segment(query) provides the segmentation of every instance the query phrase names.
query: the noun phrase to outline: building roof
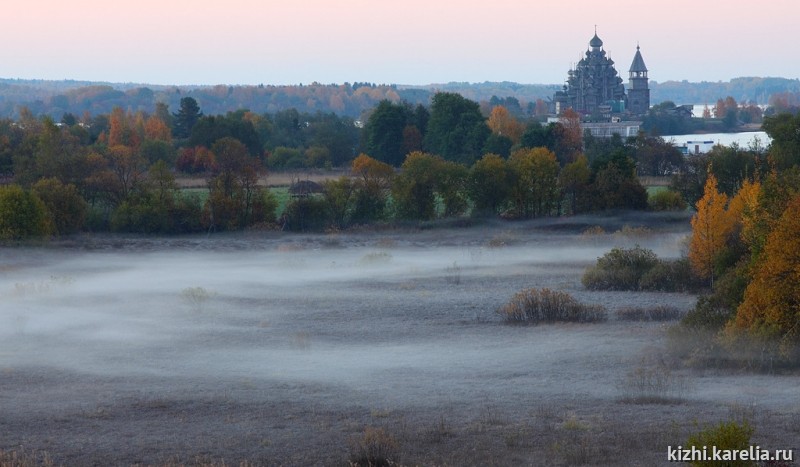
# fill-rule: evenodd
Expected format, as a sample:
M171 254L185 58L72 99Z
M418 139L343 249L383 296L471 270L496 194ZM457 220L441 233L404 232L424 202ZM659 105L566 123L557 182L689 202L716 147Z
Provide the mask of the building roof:
M629 72L646 72L648 71L640 52L640 48L637 44L637 50L630 68Z

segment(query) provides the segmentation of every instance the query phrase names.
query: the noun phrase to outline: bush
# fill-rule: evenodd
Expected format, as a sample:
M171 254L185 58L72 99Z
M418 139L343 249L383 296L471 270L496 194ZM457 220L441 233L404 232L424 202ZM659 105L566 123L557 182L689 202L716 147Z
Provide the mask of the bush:
M631 249L615 248L598 259L596 265L587 269L582 278L583 286L593 290L638 290L640 278L657 265L659 261L655 253L648 249L637 246Z
M746 277L737 270L729 270L714 283L712 294L699 297L694 309L689 312L683 320L685 325L720 331L736 314L736 310L741 302L746 284Z
M665 321L676 320L682 317L683 313L678 308L666 305L660 305L651 308L639 307L627 307L617 310L617 318L624 321Z
M650 362L643 359L640 365L630 370L618 385L624 401L635 403L671 403L683 398L688 389L686 378L672 372L670 368L662 362Z
M736 310L718 302L713 296L703 296L699 297L697 303L693 309L689 311L682 320L682 323L687 326L711 330L719 330L723 328L727 322L735 316Z
M693 272L688 259L684 258L675 261L661 260L641 277L639 284L640 290L671 292L686 292L695 291L701 288L704 283Z
M19 185L11 185L7 186L0 186L0 240L20 240L35 237L44 237L52 231L52 225L47 208L40 198L33 192L24 190Z
M683 211L687 209L687 204L683 199L680 193L668 190L661 190L651 195L648 199L648 205L651 211Z
M88 206L85 200L78 192L77 188L72 184L65 185L55 178L40 179L33 187L33 191L46 206L49 212L52 221L55 234L60 235L75 233L82 229L86 220L88 212Z
M685 449L696 449L701 451L706 447L710 453L712 445L721 450L747 450L750 446L750 439L754 431L750 424L746 421L739 423L732 421L727 422L722 422L715 426L709 426L694 434L689 437L686 443ZM751 466L755 464L751 461L736 460L738 461L727 461L722 465L729 466ZM721 465L719 462L710 460L708 461L694 461L689 464L693 466L714 466Z
M604 307L597 305L583 305L566 292L554 291L546 288L540 289L531 288L516 293L508 303L497 311L508 323L517 324L536 324L544 322L601 322L607 320L607 312Z

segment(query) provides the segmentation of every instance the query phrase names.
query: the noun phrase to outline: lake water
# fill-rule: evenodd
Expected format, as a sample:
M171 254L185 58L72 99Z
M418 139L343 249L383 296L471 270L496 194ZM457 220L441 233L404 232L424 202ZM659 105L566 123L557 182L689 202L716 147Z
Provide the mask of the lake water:
M699 144L704 147L707 146L709 150L713 145L731 146L735 143L741 147L746 149L755 146L762 148L766 148L771 142L771 138L763 131L755 131L753 132L725 133L693 134L675 135L663 136L664 140L673 142L677 146L687 145L692 146Z
M751 131L749 132L727 133L693 134L675 135L663 136L664 140L673 142L675 145L680 147L685 145L690 148L690 152L695 152L695 148L702 152L707 152L715 145L732 146L734 143L745 149L754 147L766 148L771 142L771 138L763 131ZM693 104L693 113L694 117L702 117L706 104ZM709 103L708 107L713 114L714 103Z

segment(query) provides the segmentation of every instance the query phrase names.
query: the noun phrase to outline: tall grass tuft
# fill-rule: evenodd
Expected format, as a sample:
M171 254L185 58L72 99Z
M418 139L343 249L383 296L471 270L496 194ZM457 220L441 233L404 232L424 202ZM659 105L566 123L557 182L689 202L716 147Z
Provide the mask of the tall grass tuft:
M394 465L399 451L398 441L383 428L366 427L362 437L354 441L351 449L349 462L352 467L381 467Z
M506 305L499 309L498 313L510 324L534 324L554 322L601 322L607 320L607 310L599 305L583 305L567 293L546 288L538 289L532 288L517 292Z

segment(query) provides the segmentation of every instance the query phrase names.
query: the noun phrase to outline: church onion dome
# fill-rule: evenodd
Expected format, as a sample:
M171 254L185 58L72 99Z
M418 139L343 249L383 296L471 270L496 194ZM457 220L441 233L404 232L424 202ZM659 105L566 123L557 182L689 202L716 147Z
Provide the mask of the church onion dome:
M594 36L591 40L589 44L592 48L599 48L603 46L603 41L598 37L596 32Z
M644 73L648 71L645 64L641 54L639 46L637 44L637 50L630 68L629 72L634 73Z

